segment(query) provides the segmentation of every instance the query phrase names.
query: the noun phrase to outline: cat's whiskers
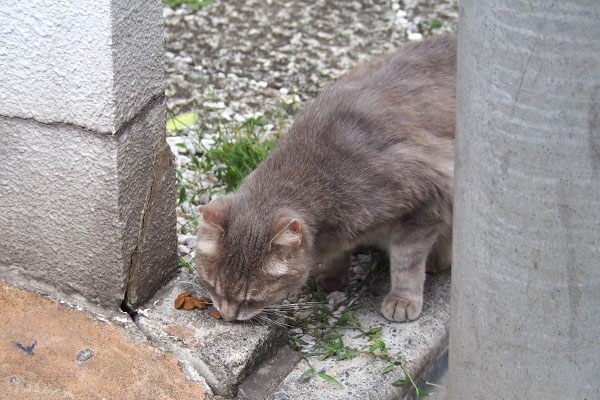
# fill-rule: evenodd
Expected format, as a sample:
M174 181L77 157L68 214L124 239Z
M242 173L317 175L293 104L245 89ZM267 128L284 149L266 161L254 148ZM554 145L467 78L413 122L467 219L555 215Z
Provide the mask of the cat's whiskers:
M286 316L287 314L287 310L276 309L272 308L264 308L262 311L262 312L267 313L271 313L279 315Z
M268 319L270 321L275 321L280 322L275 319L282 319L297 323L298 323L297 319L291 316L284 314L275 313L271 312L265 312L266 318L264 315L260 317ZM286 324L286 326L294 327L292 325Z
M275 313L271 312L267 312L263 313L266 314L268 316L278 317L281 318L292 319L292 318L284 314Z
M267 307L263 310L296 310L311 309L321 305L327 304L324 302L305 302L303 303L278 304Z
M191 285L194 289L195 290L199 291L203 295L208 296L208 292L202 286L195 282L191 281L180 281L180 283Z
M258 322L264 325L264 323L275 325L281 327L287 328L292 326L283 322L272 319L258 315L255 317Z

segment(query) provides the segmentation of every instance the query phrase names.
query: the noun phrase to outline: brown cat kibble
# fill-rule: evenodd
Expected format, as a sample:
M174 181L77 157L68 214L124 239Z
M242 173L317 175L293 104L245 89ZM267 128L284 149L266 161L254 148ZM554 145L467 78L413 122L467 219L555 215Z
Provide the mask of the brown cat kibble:
M190 297L192 293L191 291L187 291L187 292L180 293L175 300L174 303L175 308L178 309L182 307L185 301L185 298Z
M406 45L394 52L357 67L327 88L297 116L291 130L278 144L273 152L244 182L238 191L199 208L202 214L197 241L196 262L199 278L225 321L246 320L262 312L263 308L285 297L305 284L310 273L316 274L320 285L327 290L339 289L346 284L352 249L361 244L375 245L387 251L390 258L391 288L381 307L383 315L392 321L415 320L421 314L425 270L438 271L450 266L453 195L456 66L456 38L449 34ZM321 262L324 269L314 269Z
M182 307L184 303L185 299L185 297L178 296L175 300L174 305L176 309L178 309Z
M192 310L196 307L196 303L193 297L186 297L184 298L183 309L186 310Z
M207 304L197 299L196 299L195 303L195 307L201 309L206 309L208 308Z

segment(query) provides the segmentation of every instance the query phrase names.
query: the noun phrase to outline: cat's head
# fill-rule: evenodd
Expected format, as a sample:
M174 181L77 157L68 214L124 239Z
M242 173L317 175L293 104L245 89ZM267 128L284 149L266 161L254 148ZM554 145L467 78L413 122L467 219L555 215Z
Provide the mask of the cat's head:
M282 299L305 284L311 265L308 255L310 251L309 237L301 218L291 212L282 210L266 213L246 204L241 204L232 197L222 198L210 204L198 207L201 213L196 250L196 263L199 280L211 297L215 306L225 320L247 320L262 312L262 309Z

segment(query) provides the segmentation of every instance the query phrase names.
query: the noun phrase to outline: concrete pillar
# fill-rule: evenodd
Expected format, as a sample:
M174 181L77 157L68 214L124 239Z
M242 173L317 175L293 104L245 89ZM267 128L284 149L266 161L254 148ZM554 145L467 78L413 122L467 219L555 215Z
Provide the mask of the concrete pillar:
M51 0L28 2L9 0L0 4L0 278L14 284L89 305L118 310L124 299L131 306L139 305L153 294L156 288L177 270L174 167L171 154L164 137L165 113L163 58L162 3L158 0L99 0L95 2Z
M460 4L454 228L449 373L449 398L454 399L600 399L600 23L600 3L596 0L563 1L523 0L463 0Z

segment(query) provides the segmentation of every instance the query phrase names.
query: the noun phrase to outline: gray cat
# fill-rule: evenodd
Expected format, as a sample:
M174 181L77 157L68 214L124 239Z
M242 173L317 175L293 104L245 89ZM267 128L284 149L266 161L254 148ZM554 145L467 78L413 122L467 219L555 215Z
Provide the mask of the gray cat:
M453 194L456 66L456 38L449 34L406 45L395 52L358 67L327 88L297 116L289 132L279 143L273 152L244 182L238 191L199 208L202 214L198 236L196 261L199 278L225 320L246 320L305 284L310 273L316 274L320 285L327 290L336 290L346 283L351 251L359 244L374 245L388 251L391 267L391 290L384 299L381 309L386 318L396 321L414 320L421 314L425 270L438 271L450 265ZM322 263L323 269L316 271L316 263Z

